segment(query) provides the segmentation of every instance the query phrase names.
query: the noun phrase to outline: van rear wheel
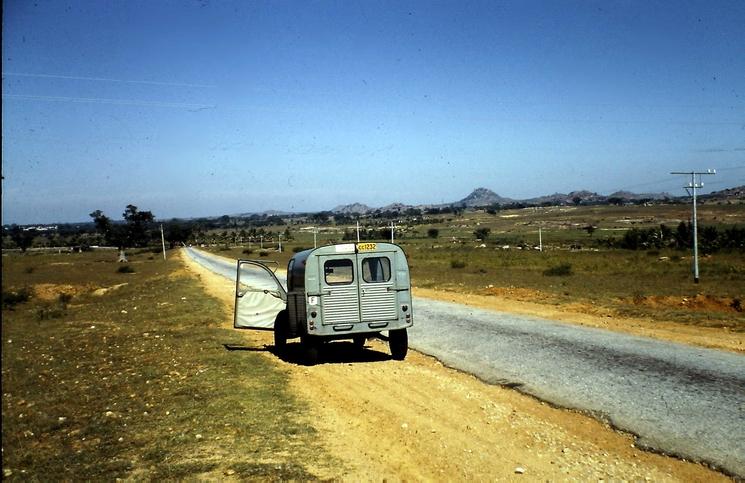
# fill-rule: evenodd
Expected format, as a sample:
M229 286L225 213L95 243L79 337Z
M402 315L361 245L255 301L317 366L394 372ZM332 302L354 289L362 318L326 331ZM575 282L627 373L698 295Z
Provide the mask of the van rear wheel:
M364 346L366 342L366 337L364 336L355 336L353 339L353 346L355 350L359 351L363 350Z
M400 329L398 330L393 330L389 331L389 346L393 360L404 360L407 354L408 348L408 340L407 329Z
M274 341L275 351L280 354L286 350L287 344L287 329L288 331L287 322L286 311L281 311L278 315L275 320L274 329Z
M303 351L304 361L306 365L311 366L315 365L319 362L320 345L320 341L318 341L313 337L306 336L301 339L301 343Z

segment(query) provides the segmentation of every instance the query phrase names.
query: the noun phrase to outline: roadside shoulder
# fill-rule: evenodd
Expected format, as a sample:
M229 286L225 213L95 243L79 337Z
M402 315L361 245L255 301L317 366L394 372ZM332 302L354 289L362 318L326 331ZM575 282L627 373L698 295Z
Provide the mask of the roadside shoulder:
M538 317L565 323L609 330L617 332L675 342L702 347L723 350L745 354L745 333L718 328L694 326L668 321L660 321L648 319L619 317L608 311L599 310L594 315L579 311L577 305L553 305L515 300L501 296L488 296L414 287L412 293L416 296L436 300L453 302L496 311L513 313Z

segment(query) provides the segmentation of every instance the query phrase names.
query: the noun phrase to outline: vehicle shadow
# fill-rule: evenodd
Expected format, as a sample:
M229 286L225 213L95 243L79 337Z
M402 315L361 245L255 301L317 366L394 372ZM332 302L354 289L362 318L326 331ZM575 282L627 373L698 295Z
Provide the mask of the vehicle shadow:
M222 343L223 347L228 351L238 351L261 352L271 352L271 346L253 347L236 344L226 343Z
M360 349L355 347L353 343L348 341L333 341L321 345L319 353L318 364L335 364L358 363L367 363L388 361L393 358L388 354L374 349L369 345L366 344L364 348ZM267 346L267 350L282 360L289 363L300 365L305 365L306 361L304 348L300 342L288 342L284 351L277 351L274 346Z

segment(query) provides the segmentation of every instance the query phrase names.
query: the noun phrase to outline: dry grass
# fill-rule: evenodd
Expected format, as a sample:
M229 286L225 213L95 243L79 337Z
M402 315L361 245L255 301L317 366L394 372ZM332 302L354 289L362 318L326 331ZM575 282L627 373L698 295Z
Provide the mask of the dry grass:
M3 291L44 284L48 292L58 285L60 292L55 302L33 297L3 312L2 405L3 468L6 477L27 480L78 480L222 478L226 475L273 480L314 478L304 464L307 453L324 462L324 452L314 444L314 431L304 418L300 405L287 390L287 376L254 350L226 350L243 346L241 333L219 327L226 318L220 303L206 296L192 279L180 273L176 261L148 260L146 254L129 257L135 273L117 273L117 265L110 254L8 256L3 258ZM65 307L58 317L39 318L38 311L52 302ZM116 290L95 294L96 289L118 286Z
M572 306L574 310L611 312L621 316L640 317L691 324L745 330L745 314L741 311L745 297L745 255L741 252L720 252L700 258L701 284L693 284L690 252L669 250L635 251L595 248L598 241L611 237L620 238L627 229L658 226L663 222L672 228L690 216L690 205L657 205L653 206L623 206L559 207L502 211L494 215L483 212L470 212L457 217L445 214L430 218L428 224L400 226L398 241L409 257L413 285L426 288L490 295L494 288L531 290L535 295L534 302ZM726 226L745 223L745 212L740 205L703 204L699 208L699 221L704 225ZM312 236L295 230L297 239L284 245L284 253L270 252L266 258L279 261L281 267L286 266L294 248L312 246ZM259 258L259 248L253 245L254 254L244 254L245 247L211 248L216 254L235 258ZM515 249L518 243L538 244L538 227L541 227L545 252ZM474 230L489 227L490 235L481 248L474 236ZM717 302L696 305L686 302L697 297ZM431 228L438 229L438 239L432 239L426 235ZM583 228L590 224L598 229L591 236ZM639 297L656 303L634 303ZM570 251L571 246L583 248Z

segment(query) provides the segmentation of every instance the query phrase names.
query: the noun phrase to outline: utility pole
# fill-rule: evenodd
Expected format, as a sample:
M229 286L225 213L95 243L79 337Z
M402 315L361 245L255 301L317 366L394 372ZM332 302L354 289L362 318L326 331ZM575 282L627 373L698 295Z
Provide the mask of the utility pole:
M704 185L701 179L701 175L716 175L716 169L709 169L705 172L698 172L694 171L688 172L670 172L674 175L686 175L691 177L691 180L688 185L684 187L690 196L692 196L692 213L693 235L693 251L694 259L693 263L694 283L699 283L698 249L697 234L697 197L696 190L703 187ZM696 175L699 176L697 184L696 180Z
M539 227L539 251L541 252L543 251L542 238L542 229L543 228Z
M391 225L391 242L393 245L394 241L394 224L392 220Z
M282 233L279 233L278 238L278 249L279 253L282 253L282 242L281 244Z
M314 246L314 248L317 248L317 228L315 227L313 227Z
M163 226L164 225L160 224L160 228L162 243L162 247L164 262L166 259L166 251L165 247L164 236Z
M359 221L357 221L356 225L357 239L358 244L360 241L360 232Z

